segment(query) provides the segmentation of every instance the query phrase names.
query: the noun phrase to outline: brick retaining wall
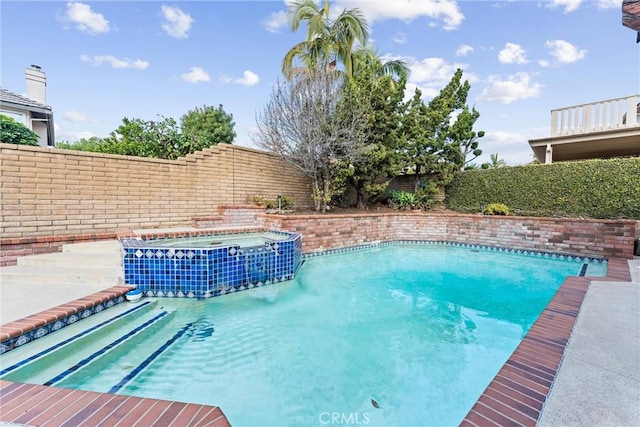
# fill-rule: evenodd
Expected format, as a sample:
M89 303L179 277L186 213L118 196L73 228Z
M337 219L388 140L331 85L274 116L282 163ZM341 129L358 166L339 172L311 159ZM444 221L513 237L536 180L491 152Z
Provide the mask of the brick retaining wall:
M267 215L266 226L287 231L301 232L303 236L303 253L357 245L383 240L440 240L552 252L597 257L633 258L633 242L635 234L636 220L586 220L524 217L502 217L461 214L423 213L415 213L344 215L327 215L289 216Z
M354 246L382 241L399 240L436 240L551 252L594 257L632 259L637 222L632 220L589 220L519 217L493 217L477 215L420 212L378 213L351 215L320 214L316 215L280 215L268 214L254 206L222 206L215 216L195 217L191 221L197 226L209 228L255 227L302 233L304 253ZM2 239L2 249L0 253L0 265L14 265L18 256L57 251L62 244L101 239L114 238L118 235L131 235L131 230L123 230L119 233L110 233L79 235L61 235L45 237Z

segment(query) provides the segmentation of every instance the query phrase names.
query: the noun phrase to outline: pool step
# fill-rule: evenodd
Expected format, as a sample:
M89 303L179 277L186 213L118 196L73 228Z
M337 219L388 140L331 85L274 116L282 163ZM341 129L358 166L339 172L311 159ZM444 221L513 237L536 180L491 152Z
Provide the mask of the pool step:
M32 266L36 267L41 266L76 267L81 266L84 268L105 268L103 267L118 268L122 266L122 257L106 256L102 253L65 252L67 253L56 253L33 255L21 257L17 259L17 266Z
M94 391L117 393L139 375L154 361L158 358L176 342L182 338L191 328L191 324L185 325L177 330L163 327L170 319L170 315L169 318L157 324L162 326L156 326L129 340L126 344L104 353L102 357L94 363L86 366L59 382L56 386L76 388L89 388ZM85 384L90 381L90 385Z
M3 362L3 370L7 371L1 379L20 382L27 378L29 382L52 385L67 381L89 364L98 361L99 366L103 366L99 360L112 352L123 352L122 348L123 344L148 339L168 323L173 314L157 307L156 303L143 302L138 304L123 303L123 307L130 310L115 316L109 313L112 309L95 315L48 337L43 337L31 344L27 344L24 349L18 349L7 354L12 358ZM30 358L28 362L20 362L26 358ZM58 334L65 333L64 338Z
M105 288L124 283L123 277L120 268L108 267L86 267L79 261L74 265L64 266L60 267L55 264L43 266L19 265L7 267L3 267L0 274L1 280L3 286L18 286L24 284L30 284L34 285L45 284L49 285L62 284L74 284L81 285L86 283L91 284L103 284Z
M63 245L62 250L63 253L90 253L115 254L122 255L122 246L118 239L108 240L68 244Z
M116 239L63 245L62 252L45 254L31 255L18 258L16 266L4 267L0 268L0 276L3 286L50 285L64 284L83 285L103 285L107 287L125 283L122 263L123 257L121 243ZM51 306L64 303L69 300L63 301L52 301Z

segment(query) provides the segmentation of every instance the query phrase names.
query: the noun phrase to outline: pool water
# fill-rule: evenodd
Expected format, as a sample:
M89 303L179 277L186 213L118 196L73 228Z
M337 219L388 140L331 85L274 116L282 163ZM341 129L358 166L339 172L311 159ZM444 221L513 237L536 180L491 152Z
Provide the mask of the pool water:
M232 425L325 425L331 422L377 425L458 425L543 310L567 275L578 275L584 263L438 245L394 245L307 259L295 280L206 300L163 299L156 302L172 314L161 329L165 336L178 337L130 381L122 381L137 365L130 356L150 344L143 341L112 362L112 366L88 366L81 375L74 375L54 385L105 392L120 383L117 393L221 406ZM606 265L588 265L588 275L604 275Z
M167 238L147 240L147 243L155 247L174 247L203 248L221 246L238 245L241 247L249 247L263 245L267 242L280 241L291 239L291 235L289 234L270 232L258 232L256 233L248 233L228 234L207 236Z

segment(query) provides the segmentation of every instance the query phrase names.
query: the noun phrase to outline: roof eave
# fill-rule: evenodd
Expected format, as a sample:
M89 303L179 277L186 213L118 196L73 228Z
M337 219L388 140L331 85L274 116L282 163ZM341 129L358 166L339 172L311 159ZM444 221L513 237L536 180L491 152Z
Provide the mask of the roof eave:
M36 112L45 114L52 115L52 109L50 106L40 107L11 102L2 100L0 101L0 105L9 107L13 109L24 110L32 112Z

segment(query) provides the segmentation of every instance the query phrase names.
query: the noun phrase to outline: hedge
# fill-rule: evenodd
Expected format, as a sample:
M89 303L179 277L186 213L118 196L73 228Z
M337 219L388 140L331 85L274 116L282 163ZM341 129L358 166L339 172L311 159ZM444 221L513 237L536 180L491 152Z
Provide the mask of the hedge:
M484 205L491 203L505 203L513 214L526 216L573 217L608 219L627 218L640 219L640 157L630 158L565 162L543 165L532 165L460 172L446 188L446 204L449 209L464 213L481 212Z

